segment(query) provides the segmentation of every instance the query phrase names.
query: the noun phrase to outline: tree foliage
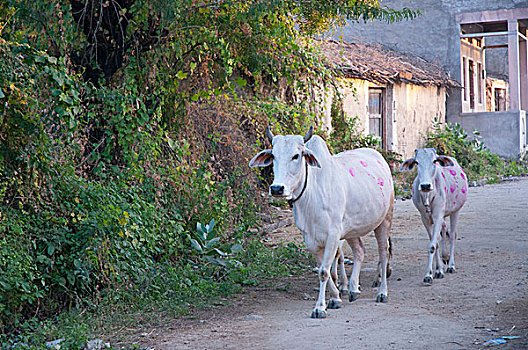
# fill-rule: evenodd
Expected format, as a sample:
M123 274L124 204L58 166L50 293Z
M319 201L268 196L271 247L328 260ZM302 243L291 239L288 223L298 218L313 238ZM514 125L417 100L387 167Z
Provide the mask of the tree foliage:
M233 283L244 283L247 272L244 259L228 259L223 254L245 254L250 226L256 222L255 180L245 165L255 146L265 141L262 131L269 122L284 132L304 132L307 124L318 120L318 90L332 87L334 77L312 44L312 36L326 32L347 20L366 21L377 19L391 22L415 17L416 13L408 9L397 11L380 6L377 0L304 1L286 0L69 0L8 0L0 4L0 327L5 334L22 330L25 320L35 317L45 318L72 307L84 308L110 295L135 302L143 298L182 300L190 289L195 293L219 289L219 280L230 278ZM198 222L209 222L215 218L215 238L197 242L195 229ZM211 257L216 251L224 261L238 261L242 264L215 264ZM197 254L197 248L215 244L210 254Z

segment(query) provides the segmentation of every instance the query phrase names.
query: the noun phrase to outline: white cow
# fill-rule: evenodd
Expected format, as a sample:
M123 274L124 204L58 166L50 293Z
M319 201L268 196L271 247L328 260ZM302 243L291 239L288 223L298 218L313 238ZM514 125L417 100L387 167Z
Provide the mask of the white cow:
M427 249L428 253L428 264L426 274L424 278L425 283L432 284L433 278L444 278L443 264L438 251L438 242L440 235L442 239L442 253L444 260L448 260L447 273L455 273L454 250L456 238L456 225L459 213L467 198L468 182L465 173L454 158L436 154L435 148L426 148L415 151L415 157L407 160L400 166L400 171L409 171L417 164L417 176L414 181L412 190L413 196L413 203L420 213L422 220L430 239ZM447 254L445 246L448 235L451 251ZM447 230L445 219L450 216L450 231ZM433 277L433 256L436 256L436 270Z
M249 165L264 167L273 163L274 181L270 187L270 195L278 197L285 197L293 206L293 212L296 225L301 231L308 249L318 261L320 286L318 299L312 313L312 318L323 318L327 316L325 294L327 282L330 290L330 299L327 308L339 308L342 303L338 289L330 277L330 271L340 240L345 239L352 248L354 256L354 264L349 283L349 302L354 300L360 295L359 274L364 255L364 249L360 238L374 230L378 245L379 257L379 288L376 301L385 303L388 299L387 282L388 244L393 215L394 193L390 169L384 159L377 151L370 149L360 149L349 151L332 156L323 140L317 136L312 137L312 127L306 136L292 135L272 135L268 127L267 132L274 148L262 151L251 160Z

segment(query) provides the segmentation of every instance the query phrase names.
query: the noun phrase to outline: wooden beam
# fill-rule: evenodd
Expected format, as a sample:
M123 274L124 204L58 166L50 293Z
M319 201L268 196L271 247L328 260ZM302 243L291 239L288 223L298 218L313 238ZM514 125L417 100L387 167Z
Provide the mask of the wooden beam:
M460 37L463 38L479 38L483 37L500 36L504 36L512 34L514 34L517 32L504 31L500 31L502 32L488 32L476 33L464 34L460 34Z
M486 49L503 48L507 48L508 46L508 44L501 44L499 45L486 45L482 48L485 50Z
M516 9L504 9L492 11L483 11L479 12L463 13L456 16L457 21L461 24L463 24L493 22L505 21L523 19L528 19L528 8L520 8Z

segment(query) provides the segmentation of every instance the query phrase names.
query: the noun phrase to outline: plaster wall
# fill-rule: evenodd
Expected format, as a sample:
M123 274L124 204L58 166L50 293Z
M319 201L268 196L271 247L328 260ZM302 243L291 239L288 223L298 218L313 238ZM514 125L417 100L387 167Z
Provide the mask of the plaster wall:
M426 87L409 84L394 84L393 89L392 116L394 139L393 137L394 151L402 154L404 159L413 157L415 149L424 147L424 138L427 132L431 130L435 117L440 123L445 123L445 104L446 92L445 88L433 86Z
M425 87L402 83L385 86L385 118L387 130L387 143L388 149L402 154L404 158L412 158L415 149L423 147L425 133L431 129L434 117L441 123L445 122L445 107L446 89L442 87L431 86ZM369 88L381 86L359 79L348 79L345 86L351 84L353 88L345 87L341 90L344 95L343 108L347 118L358 116L364 135L368 135L369 125L368 107L369 93Z
M522 110L513 110L511 111L492 112L470 113L463 113L452 118L452 122L460 124L464 130L469 131L476 129L480 132L480 139L491 152L495 153L504 158L516 158L526 153L526 136L527 132L526 119L526 111Z
M354 79L347 79L347 87L343 89L344 96L343 105L343 110L347 118L351 118L358 116L360 121L363 133L366 137L368 133L369 118L368 117L369 88L374 87L380 87L380 85L376 85L366 80ZM349 85L353 85L353 90Z

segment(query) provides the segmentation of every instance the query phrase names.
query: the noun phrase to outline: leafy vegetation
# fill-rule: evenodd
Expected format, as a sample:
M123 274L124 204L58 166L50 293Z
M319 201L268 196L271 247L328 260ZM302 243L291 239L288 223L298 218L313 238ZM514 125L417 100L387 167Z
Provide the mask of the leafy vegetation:
M487 150L484 144L479 141L479 131L473 130L473 137L469 137L459 124L453 125L449 123L442 124L435 120L431 131L426 134L426 147L431 147L436 148L438 154L448 155L456 158L459 163L465 171L470 181L474 181L484 178L492 180L504 175L508 176L513 175L519 175L528 172L528 163L524 160L505 160Z
M465 171L470 182L477 182L482 180L488 183L493 183L498 181L502 176L516 176L524 174L528 174L528 162L527 158L515 160L506 160L493 153L486 149L485 145L479 140L479 132L475 129L471 138L458 124L440 123L437 119L433 119L433 128L425 136L425 147L435 148L438 154L446 155L454 157ZM394 173L396 195L410 196L410 190L416 174L416 170L409 172L400 172Z
M311 35L332 29L344 20L399 20L413 18L417 13L407 9L396 11L380 6L377 0L306 1L90 0L86 1L8 0L0 3L0 328L0 343L39 347L47 339L66 337L64 347L77 348L94 334L111 334L110 323L123 314L122 324L146 321L137 315L157 315L162 312L179 313L245 286L266 282L266 277L293 273L304 267L305 256L295 247L264 248L249 228L257 227L255 214L261 204L256 195L257 179L246 167L248 157L264 142L263 127L271 122L278 132L304 132L305 126L317 120L318 90L334 88L333 73L327 69L311 44Z

